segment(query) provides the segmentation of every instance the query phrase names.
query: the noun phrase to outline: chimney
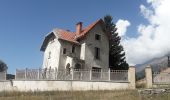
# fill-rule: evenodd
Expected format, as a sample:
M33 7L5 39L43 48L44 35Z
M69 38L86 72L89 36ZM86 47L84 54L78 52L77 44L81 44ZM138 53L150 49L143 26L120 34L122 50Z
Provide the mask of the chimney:
M76 35L80 35L82 30L82 22L78 22L76 25Z

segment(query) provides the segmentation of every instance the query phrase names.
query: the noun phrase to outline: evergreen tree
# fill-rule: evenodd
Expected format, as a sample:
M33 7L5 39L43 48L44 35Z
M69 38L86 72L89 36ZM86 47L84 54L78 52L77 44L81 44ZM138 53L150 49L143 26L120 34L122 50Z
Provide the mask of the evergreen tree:
M0 72L3 72L7 70L8 68L6 64L1 60L0 61Z
M117 31L116 25L112 22L112 16L108 15L107 14L104 18L105 27L105 31L110 34L109 47L109 65L111 69L118 70L126 70L130 67L129 66L125 60L125 53L123 48L121 44L120 43L121 38L116 31Z

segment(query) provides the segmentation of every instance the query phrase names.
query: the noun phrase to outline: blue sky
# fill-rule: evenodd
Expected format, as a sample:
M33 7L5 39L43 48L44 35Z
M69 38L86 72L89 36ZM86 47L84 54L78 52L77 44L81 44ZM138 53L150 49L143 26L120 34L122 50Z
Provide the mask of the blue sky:
M107 14L112 15L115 23L116 23L118 19L125 19L130 21L131 25L128 29L127 34L128 37L137 37L137 26L141 23L146 23L145 19L143 18L139 8L140 4L146 4L145 0L0 0L0 59L7 63L8 67L9 67L8 72L10 73L14 73L16 68L27 68L25 67L33 68L37 68L41 67L43 59L43 53L39 50L45 35L54 28L59 28L68 29L74 32L75 28L75 24L79 21L82 21L85 26L86 26L102 17Z

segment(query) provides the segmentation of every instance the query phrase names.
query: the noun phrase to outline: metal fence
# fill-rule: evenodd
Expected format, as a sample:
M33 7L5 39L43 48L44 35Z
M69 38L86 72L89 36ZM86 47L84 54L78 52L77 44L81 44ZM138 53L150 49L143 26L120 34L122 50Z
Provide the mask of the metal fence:
M16 75L15 79L18 80L74 80L91 81L128 81L128 70L112 70L106 69L102 70L94 69L93 70L87 69L74 69L67 71L69 70L63 70L47 69L23 69L21 70L17 69L16 71Z
M0 72L0 80L6 80L6 72Z
M170 73L168 72L154 72L153 75L153 83L160 84L170 84Z

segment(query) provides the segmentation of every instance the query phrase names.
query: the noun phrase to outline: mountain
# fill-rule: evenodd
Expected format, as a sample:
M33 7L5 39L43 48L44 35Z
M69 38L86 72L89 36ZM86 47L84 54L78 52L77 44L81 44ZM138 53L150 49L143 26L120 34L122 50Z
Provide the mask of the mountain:
M158 72L168 67L168 57L166 56L170 56L170 54L164 56L163 57L157 58L155 58L142 64L138 64L134 66L136 66L136 75L137 79L141 79L145 77L145 70L144 70L146 66L150 65L152 67L152 71L154 72Z

